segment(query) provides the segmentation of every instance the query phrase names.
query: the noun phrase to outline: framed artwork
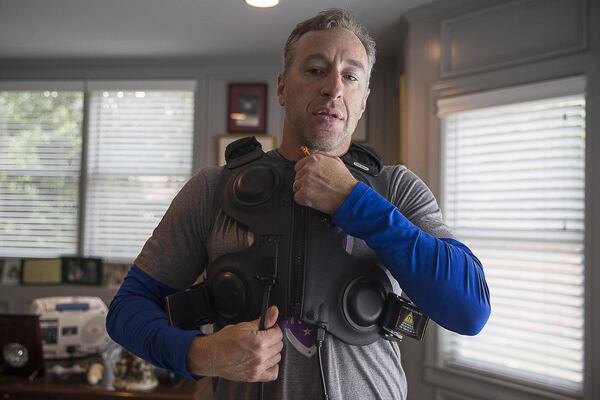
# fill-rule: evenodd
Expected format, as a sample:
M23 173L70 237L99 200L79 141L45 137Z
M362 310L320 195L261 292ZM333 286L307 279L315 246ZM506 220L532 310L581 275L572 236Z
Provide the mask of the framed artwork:
M101 259L97 258L73 257L62 257L62 283L67 284L94 285L102 285L102 263Z
M231 133L262 133L266 132L267 104L267 92L268 88L267 84L230 84L228 94L228 113L227 130Z
M226 135L221 135L217 137L217 166L225 165L225 150L228 145L236 140L250 136L248 135L233 135L230 134ZM261 145L263 151L268 152L276 147L276 141L274 136L268 135L253 135Z
M21 259L5 259L0 261L2 265L0 277L0 282L4 285L19 285L21 278Z
M21 283L24 285L60 285L62 280L61 275L61 258L55 259L23 259L21 265Z

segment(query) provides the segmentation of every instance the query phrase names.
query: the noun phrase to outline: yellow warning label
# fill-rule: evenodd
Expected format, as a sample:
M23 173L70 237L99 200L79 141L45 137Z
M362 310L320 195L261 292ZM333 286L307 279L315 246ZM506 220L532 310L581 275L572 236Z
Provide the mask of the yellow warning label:
M403 321L403 323L408 323L406 324L414 325L413 317L413 313L411 311L405 318Z

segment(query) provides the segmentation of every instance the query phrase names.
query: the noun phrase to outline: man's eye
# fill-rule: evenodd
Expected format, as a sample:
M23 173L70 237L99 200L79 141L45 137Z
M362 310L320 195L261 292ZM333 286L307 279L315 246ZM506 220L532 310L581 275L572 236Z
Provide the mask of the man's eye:
M308 71L309 74L314 75L321 75L323 72L323 70L319 68L310 68Z
M344 74L344 78L351 81L355 82L359 80L358 79L356 76L350 74L346 74L345 76Z

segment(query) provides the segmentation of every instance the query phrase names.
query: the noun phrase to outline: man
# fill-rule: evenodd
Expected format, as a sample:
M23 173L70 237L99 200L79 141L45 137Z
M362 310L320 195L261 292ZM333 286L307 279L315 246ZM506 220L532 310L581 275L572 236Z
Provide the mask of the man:
M384 167L380 174L387 183L387 196L383 197L368 186L356 180L339 158L348 151L353 131L365 108L369 90L369 81L375 58L375 45L364 27L347 12L333 9L325 11L297 26L286 42L284 71L278 78L278 101L285 109L283 139L280 147L266 156L295 161L294 202L330 215L331 221L352 238L347 250L355 256L379 260L416 304L442 326L463 334L476 334L485 324L490 312L489 295L481 265L466 246L455 240L442 221L440 211L431 193L420 180L403 166ZM110 335L130 350L157 365L171 369L191 378L202 376L218 377L215 393L217 399L252 399L257 386L250 382L266 382L265 399L317 399L323 396L319 364L315 356L314 328L293 318L277 323L279 309L273 306L267 311L264 323L266 330L259 331L259 320L229 325L211 335L201 336L198 331L184 331L168 325L163 306L163 298L194 283L210 261L249 246L253 236L223 212L214 199L221 168L208 168L193 177L178 194L160 224L146 244L111 305L107 325ZM332 399L360 398L406 399L406 382L397 346L383 339L365 346L351 346L331 335L325 339L323 361L326 387ZM305 158L297 149L306 145L312 153Z

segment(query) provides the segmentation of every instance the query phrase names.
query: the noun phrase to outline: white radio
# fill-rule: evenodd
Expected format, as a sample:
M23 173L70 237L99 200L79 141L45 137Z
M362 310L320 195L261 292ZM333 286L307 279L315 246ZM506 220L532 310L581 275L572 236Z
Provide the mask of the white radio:
M86 356L100 352L109 341L105 326L107 310L105 303L99 297L47 297L34 300L30 307L30 312L40 315L40 324L43 341L44 359L55 359Z

